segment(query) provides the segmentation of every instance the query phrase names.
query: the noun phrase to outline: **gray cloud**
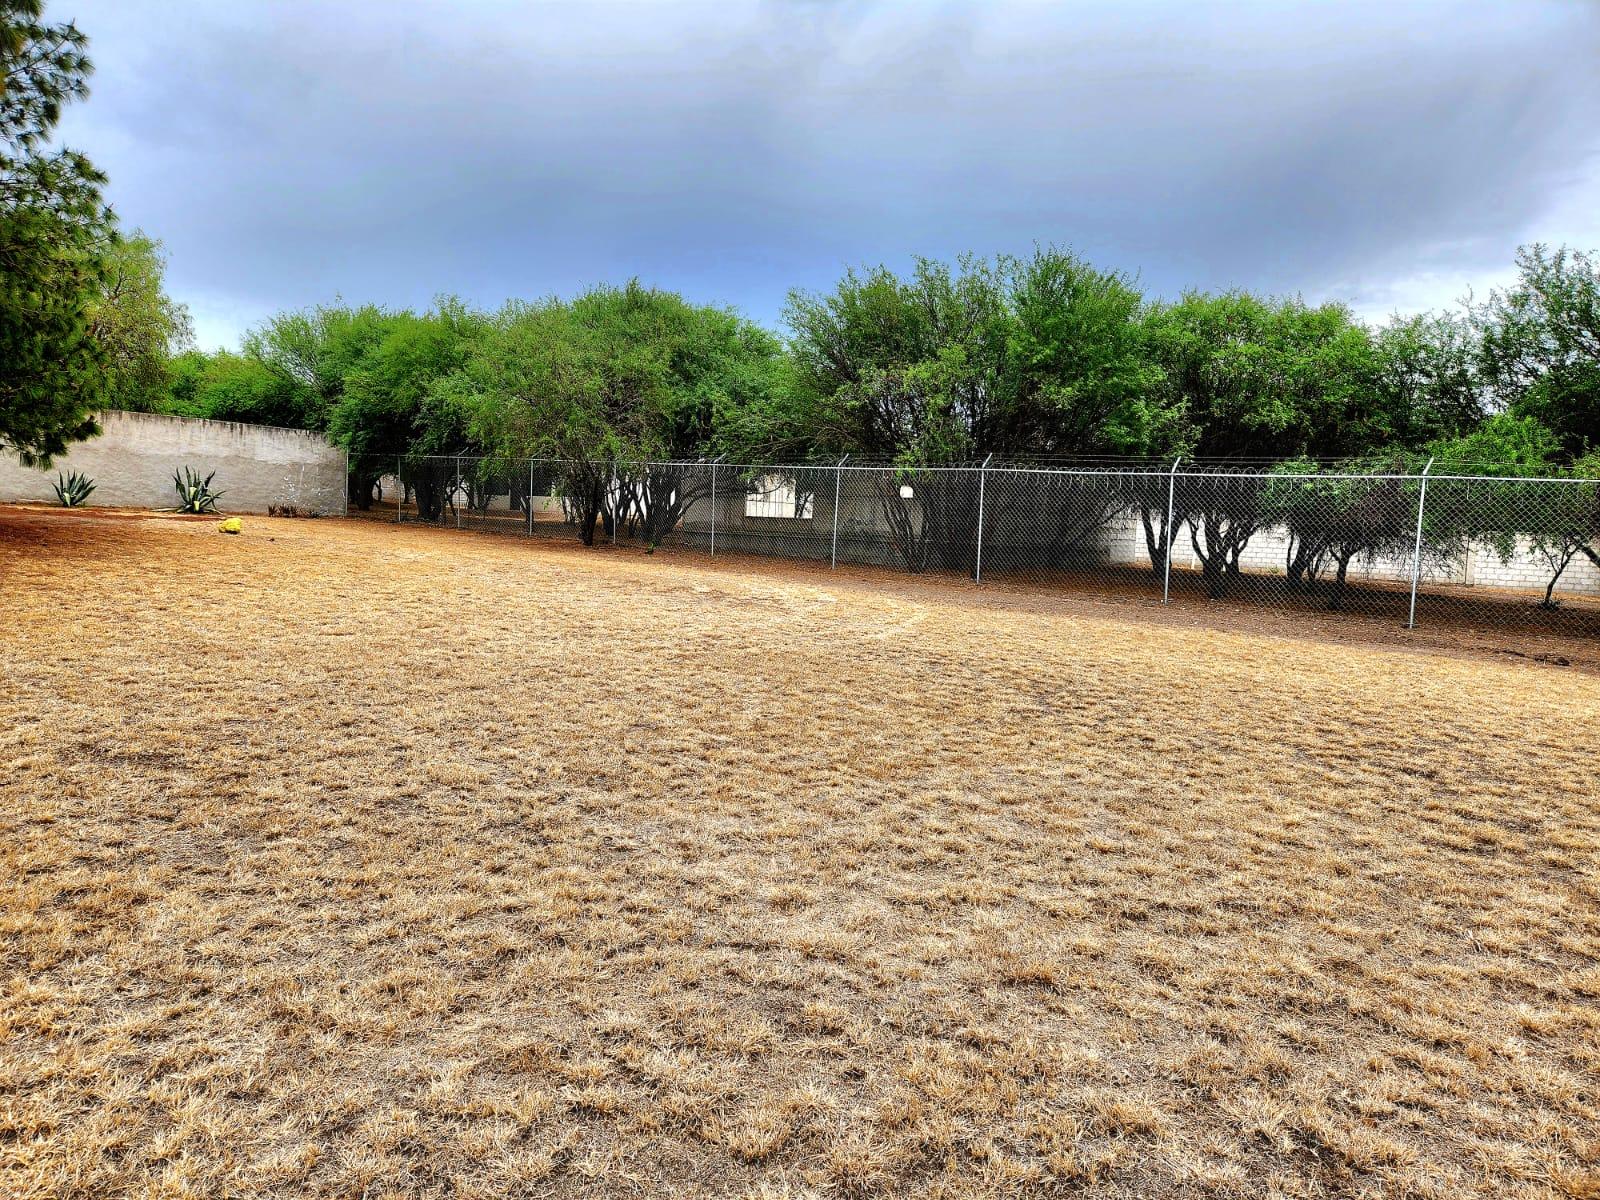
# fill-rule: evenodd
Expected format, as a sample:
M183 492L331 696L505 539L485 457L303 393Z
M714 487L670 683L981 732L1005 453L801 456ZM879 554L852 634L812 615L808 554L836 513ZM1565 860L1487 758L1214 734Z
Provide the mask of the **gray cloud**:
M635 275L775 321L789 286L826 287L843 264L1026 249L1036 241L1070 245L1100 263L1137 271L1153 292L1233 285L1349 297L1364 306L1448 299L1462 279L1492 279L1521 239L1564 236L1599 244L1600 9L1584 3L1107 4L1102 8L1013 4L724 3L690 4L159 3L57 0L52 15L75 17L91 37L98 70L93 98L70 112L63 134L107 168L123 219L167 241L173 290L195 306L204 331L218 337L274 310L330 297L417 305L446 290L486 304Z

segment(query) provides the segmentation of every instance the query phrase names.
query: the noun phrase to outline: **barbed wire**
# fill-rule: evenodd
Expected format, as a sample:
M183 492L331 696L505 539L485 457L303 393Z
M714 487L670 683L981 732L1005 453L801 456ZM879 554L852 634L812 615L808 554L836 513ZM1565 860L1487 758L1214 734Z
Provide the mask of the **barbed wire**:
M453 454L366 454L367 458L389 458L401 462L545 463L556 464L581 462L633 467L719 467L730 472L795 469L827 469L932 472L1013 471L1144 475L1174 473L1181 476L1204 475L1274 478L1325 477L1420 479L1430 459L1420 452L1407 452L1409 470L1383 470L1384 456L1314 458L1074 455L923 462L849 455L812 459L751 459L739 462L723 456L674 459L617 458L571 459L549 456L504 456L464 452ZM1480 479L1487 481L1540 480L1592 483L1600 481L1566 466L1535 467L1510 461L1452 459L1428 471L1429 478ZM1314 470L1295 470L1306 463Z

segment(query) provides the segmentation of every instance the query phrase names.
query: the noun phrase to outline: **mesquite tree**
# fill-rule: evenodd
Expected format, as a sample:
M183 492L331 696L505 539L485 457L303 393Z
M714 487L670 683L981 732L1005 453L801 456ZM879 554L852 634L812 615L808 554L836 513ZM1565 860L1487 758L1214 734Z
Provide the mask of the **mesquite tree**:
M1264 507L1268 521L1283 528L1290 535L1285 570L1290 588L1310 591L1325 582L1329 608L1343 607L1349 566L1358 559L1370 561L1381 556L1402 557L1412 551L1420 483L1412 476L1418 465L1401 456L1347 462L1334 469L1308 460L1289 461L1276 467L1266 489Z
M1491 293L1489 300L1472 311L1482 339L1482 368L1500 403L1513 415L1533 418L1553 433L1566 461L1600 448L1600 257L1563 248L1552 251L1538 244L1518 250L1518 280L1511 288Z
M1238 291L1217 295L1189 294L1177 303L1154 306L1145 322L1148 350L1162 369L1161 388L1168 399L1167 450L1218 464L1215 475L1179 480L1177 491L1209 596L1222 596L1239 573L1242 555L1251 538L1272 519L1263 481L1238 475L1296 455L1326 456L1358 453L1385 437L1390 422L1378 384L1378 359L1369 333L1341 305L1308 306L1298 300L1264 299ZM1148 538L1157 534L1155 511L1165 509L1165 494L1148 496L1141 507ZM1160 544L1152 543L1152 558L1164 556L1173 531L1164 531Z
M413 456L477 452L466 432L467 414L445 381L462 366L485 325L484 319L457 300L445 298L427 313L373 313L361 322L341 322L331 326L337 332L360 330L349 353L350 362L328 416L328 435L349 450L349 496L358 509L371 509L377 479L395 468L396 455L403 452ZM312 358L326 369L331 355L320 354Z
M161 243L138 232L111 240L100 251L104 268L102 288L90 310L90 333L103 352L107 375L106 406L131 411L163 411L167 406L170 390L170 366L173 355L183 350L192 339L192 327L188 309L168 296L163 287L165 264Z
M972 475L931 470L956 464L977 464L991 454L1012 459L1045 455L1141 451L1164 417L1154 369L1143 353L1138 322L1141 296L1123 276L1096 270L1065 252L1041 248L1030 259L961 259L956 268L922 258L907 279L880 267L861 273L850 271L827 295L791 294L787 312L799 399L783 415L810 427L812 448L822 457L846 453L892 465L875 491L902 558L910 569L970 569L975 551L976 488ZM1020 488L997 495L996 520L1016 516L1006 508Z
M769 402L782 370L782 348L773 336L724 310L690 305L677 295L630 284L621 288L598 287L572 300L508 305L492 322L448 387L471 417L470 433L500 461L542 456L558 461L563 501L582 541L591 545L599 528L610 534L624 522L651 547L676 529L688 507L709 492L709 472L694 462L715 452L720 425L738 425L749 408Z

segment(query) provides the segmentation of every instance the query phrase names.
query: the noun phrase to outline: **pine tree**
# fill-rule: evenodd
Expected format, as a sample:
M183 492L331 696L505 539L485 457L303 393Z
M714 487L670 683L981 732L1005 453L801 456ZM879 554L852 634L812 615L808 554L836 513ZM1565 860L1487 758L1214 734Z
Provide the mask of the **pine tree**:
M42 19L42 0L0 0L0 447L17 454L24 463L46 465L71 442L97 433L92 414L104 396L104 358L91 333L89 313L103 285L103 248L116 237L111 212L102 199L103 176L82 153L46 147L64 104L86 95L90 69L85 36L71 23L47 25Z

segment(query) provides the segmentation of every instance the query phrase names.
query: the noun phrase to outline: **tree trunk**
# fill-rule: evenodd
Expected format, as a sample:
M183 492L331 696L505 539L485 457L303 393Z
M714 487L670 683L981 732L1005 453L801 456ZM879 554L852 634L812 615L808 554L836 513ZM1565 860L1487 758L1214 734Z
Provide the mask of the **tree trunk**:
M1221 521L1213 514L1207 513L1200 519L1204 526L1205 545L1202 551L1200 536L1200 527L1194 520L1190 521L1191 544L1202 565L1202 579L1208 598L1219 599L1225 595L1228 572L1225 541L1221 531Z
M1154 574L1158 577L1165 577L1167 569L1167 559L1171 552L1172 531L1166 528L1166 511L1165 506L1158 511L1141 505L1140 516L1148 552ZM1162 535L1158 538L1155 531L1155 519L1159 512L1162 528Z
M434 522L442 520L444 509L444 489L434 479L417 480L413 485L417 500L418 515L423 521Z
M1318 561L1323 551L1315 546L1305 538L1296 536L1293 541L1286 563L1286 575L1289 588L1293 591L1308 591L1314 586L1318 573Z
M1342 609L1346 587L1347 569L1354 552L1335 552L1335 558L1338 564L1336 575L1331 588L1328 608L1334 610Z
M1554 601L1553 596L1554 589L1575 555L1580 549L1593 560L1594 556L1585 548L1579 545L1570 545L1556 566L1553 574L1547 585L1540 607L1547 610L1553 610L1559 606L1558 602Z
M350 500L358 511L367 512L372 508L375 491L378 485L378 477L367 473L351 473L348 492Z

